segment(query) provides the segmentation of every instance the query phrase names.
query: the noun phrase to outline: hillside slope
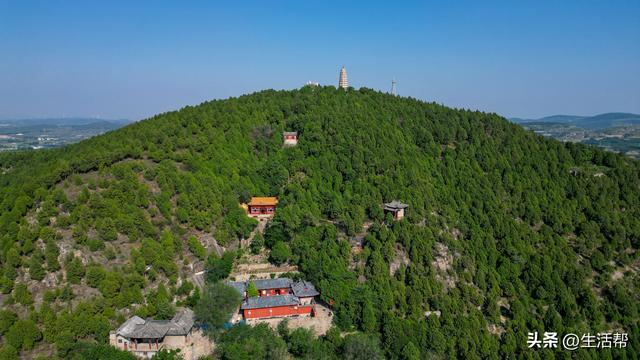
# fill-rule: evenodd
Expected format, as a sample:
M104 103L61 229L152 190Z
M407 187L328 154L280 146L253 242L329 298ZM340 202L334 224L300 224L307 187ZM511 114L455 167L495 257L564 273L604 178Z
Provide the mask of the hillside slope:
M106 334L130 313L168 319L175 304L191 306L199 294L187 280L203 265L204 255L236 248L240 238L247 237L256 224L237 205L252 196L280 196L277 215L265 232L266 247L285 245L291 252L288 260L319 288L322 300L333 304L334 324L344 331L361 331L377 337L386 358L412 358L407 354L438 357L479 358L565 356L566 350L527 350L527 332L627 332L630 340L625 349L598 350L598 355L610 352L615 358L640 353L639 315L640 164L622 156L582 145L565 144L530 133L494 114L458 110L368 90L305 87L294 91L265 91L241 97L209 102L160 115L62 149L0 155L0 224L3 306L0 322L5 354L21 350L23 356L42 354L70 357L79 340L106 342ZM393 222L383 217L381 202L397 199L410 204L405 221ZM299 146L282 148L281 131L299 131ZM340 355L327 339L325 354ZM362 238L362 251L353 248L354 240ZM17 340L19 334L31 334L28 340ZM24 320L16 330L15 315ZM579 350L581 357L593 350Z

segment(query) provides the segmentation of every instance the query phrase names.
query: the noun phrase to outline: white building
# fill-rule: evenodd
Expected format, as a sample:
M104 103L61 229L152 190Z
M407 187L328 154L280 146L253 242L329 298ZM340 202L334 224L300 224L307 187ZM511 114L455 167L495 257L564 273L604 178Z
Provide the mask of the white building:
M346 90L349 86L348 84L347 73L345 67L342 67L341 71L340 69L339 83L339 87L340 87Z

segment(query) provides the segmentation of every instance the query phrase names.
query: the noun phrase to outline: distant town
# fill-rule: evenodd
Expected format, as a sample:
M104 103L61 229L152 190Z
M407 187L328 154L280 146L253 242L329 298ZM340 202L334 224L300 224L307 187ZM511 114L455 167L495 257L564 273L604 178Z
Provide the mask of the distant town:
M127 124L127 120L79 119L74 118L72 119L32 119L10 120L0 120L0 151L35 149L50 148L62 146L80 141L118 128Z
M595 145L609 151L619 152L636 159L640 159L640 115L624 113L607 113L589 117L562 115L551 116L539 119L527 119L511 118L510 120L538 134L556 139L565 142L576 142Z

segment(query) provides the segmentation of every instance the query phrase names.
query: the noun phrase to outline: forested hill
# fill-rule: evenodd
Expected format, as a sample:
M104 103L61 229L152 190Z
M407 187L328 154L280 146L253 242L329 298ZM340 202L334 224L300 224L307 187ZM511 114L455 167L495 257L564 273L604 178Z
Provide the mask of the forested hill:
M2 264L0 326L3 356L78 356L78 347L107 342L108 332L131 313L168 319L177 305L193 306L199 295L189 280L194 267L219 248L232 249L255 228L255 221L246 217L238 204L253 196L280 196L276 216L264 234L265 244L298 268L320 290L322 300L333 304L335 329L304 347L290 345L291 339L280 339L269 346L281 346L297 358L349 358L355 351L337 333L363 332L372 358L466 358L638 358L639 344L640 264L640 162L592 147L558 142L528 132L497 115L456 109L364 89L343 91L330 87L306 87L291 91L265 91L236 98L209 102L160 115L61 149L0 154L0 231ZM528 331L570 333L627 332L629 339L626 349L543 350L527 349ZM405 221L386 220L380 205L395 198L409 204ZM299 131L297 147L282 147L282 131ZM218 347L220 358L231 357L223 342ZM362 238L362 252L351 249ZM270 354L256 351L253 359Z

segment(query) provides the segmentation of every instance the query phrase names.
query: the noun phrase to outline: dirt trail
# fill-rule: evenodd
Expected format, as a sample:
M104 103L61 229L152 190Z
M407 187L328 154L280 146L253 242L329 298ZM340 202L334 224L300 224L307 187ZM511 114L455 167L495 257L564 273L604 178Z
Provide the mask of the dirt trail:
M251 232L250 236L246 239L241 239L240 242L240 248L244 248L249 246L253 240L253 239L258 232L262 234L264 234L265 229L268 221L265 219L259 219L259 222L255 229Z

